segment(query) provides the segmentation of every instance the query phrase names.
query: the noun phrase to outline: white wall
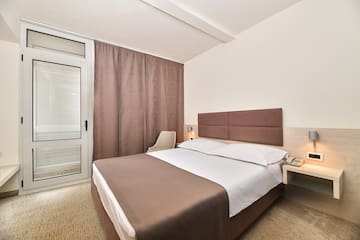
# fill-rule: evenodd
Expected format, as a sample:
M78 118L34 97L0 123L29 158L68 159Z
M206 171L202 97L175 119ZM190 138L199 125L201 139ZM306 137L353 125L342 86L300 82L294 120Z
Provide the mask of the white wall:
M19 163L18 152L18 87L19 57L19 45L15 43L0 40L0 153L0 165ZM16 177L1 189L0 192L13 190L17 189L17 182Z
M286 197L319 210L360 224L360 215L356 208L360 200L359 177L360 166L358 157L359 153L360 109L360 0L304 0L238 35L234 41L214 48L185 63L185 124L197 124L197 112L204 112L283 107L285 131L284 135L285 147L293 156L304 157L306 152L313 150L307 136L307 129L316 128L321 133L317 151L325 153L325 161L311 163L345 169L344 193L340 201L308 191L286 191Z
M0 13L0 40L10 41L12 42L16 40L15 36L11 30L8 26L4 19L2 15ZM0 7L1 9L1 5Z
M197 123L197 112L204 112L282 107L284 111L284 123L286 127L360 128L360 0L304 0L240 34L235 40L227 44L218 46L192 59L185 64L185 123L192 124Z

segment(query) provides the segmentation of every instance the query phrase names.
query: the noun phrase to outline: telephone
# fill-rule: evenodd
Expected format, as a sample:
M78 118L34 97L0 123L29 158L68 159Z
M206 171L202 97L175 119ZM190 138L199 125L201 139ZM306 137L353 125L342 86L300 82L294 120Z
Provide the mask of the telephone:
M294 157L290 156L286 159L285 163L289 165L300 167L304 162L304 160L302 159L298 159Z

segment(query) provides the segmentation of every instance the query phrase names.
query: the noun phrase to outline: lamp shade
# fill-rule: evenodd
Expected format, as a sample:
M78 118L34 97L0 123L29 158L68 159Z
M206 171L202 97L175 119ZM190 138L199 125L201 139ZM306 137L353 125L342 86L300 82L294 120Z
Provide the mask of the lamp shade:
M317 131L309 131L308 134L310 140L313 141L317 141L319 139L319 135Z

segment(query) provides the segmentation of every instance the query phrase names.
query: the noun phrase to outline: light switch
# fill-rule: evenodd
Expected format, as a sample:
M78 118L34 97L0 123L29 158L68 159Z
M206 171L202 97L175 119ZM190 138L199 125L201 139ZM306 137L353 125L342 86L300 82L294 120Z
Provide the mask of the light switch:
M322 161L324 160L324 156L323 153L308 152L307 155L307 159L312 160L318 161Z

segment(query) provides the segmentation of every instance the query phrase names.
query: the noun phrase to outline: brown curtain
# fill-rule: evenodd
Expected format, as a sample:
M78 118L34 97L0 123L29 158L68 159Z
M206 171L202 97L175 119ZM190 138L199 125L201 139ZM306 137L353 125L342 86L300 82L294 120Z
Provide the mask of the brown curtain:
M95 63L94 102L94 147L93 158L95 159L112 157L119 154L119 138L118 134L119 130L119 126L118 121L119 117L118 96L118 86L119 78L118 74L119 70L119 57L120 49L112 47L112 46L95 42L95 53L96 59Z
M146 128L147 136L147 146L151 146L161 130L168 129L177 131L177 142L181 142L183 140L184 118L184 99L183 72L183 65L178 63L152 56L146 55L146 84L147 100L147 109L146 113L147 119L147 124Z
M183 103L183 65L178 63L126 49L95 41L95 59L94 136L94 159L98 159L121 156L145 152L148 147L153 145L161 130L177 130L178 141L182 141L183 135L184 114Z

